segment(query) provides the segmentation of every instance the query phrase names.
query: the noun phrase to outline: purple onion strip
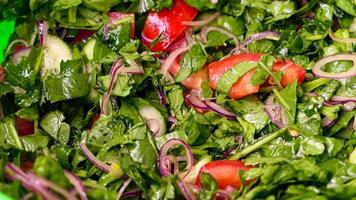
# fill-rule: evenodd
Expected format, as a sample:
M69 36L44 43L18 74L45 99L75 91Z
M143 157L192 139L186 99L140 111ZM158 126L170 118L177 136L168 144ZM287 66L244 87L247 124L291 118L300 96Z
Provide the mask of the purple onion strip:
M86 194L85 192L85 188L80 178L70 172L66 170L65 173L66 176L71 183L74 187L77 192L78 192L80 197L81 197L82 200L86 200L88 199Z
M81 150L87 159L95 166L105 172L109 173L111 169L111 167L105 163L97 159L93 153L87 148L86 144L82 143L79 144Z

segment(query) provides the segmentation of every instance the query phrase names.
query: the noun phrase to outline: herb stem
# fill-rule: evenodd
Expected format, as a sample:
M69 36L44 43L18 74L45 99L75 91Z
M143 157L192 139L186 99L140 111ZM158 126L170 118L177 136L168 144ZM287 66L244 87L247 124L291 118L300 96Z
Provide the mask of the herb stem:
M291 109L290 107L286 102L279 92L279 91L274 88L273 90L272 90L277 97L280 102L284 108L288 111L292 110Z
M280 82L275 75L263 62L260 62L258 63L260 67L261 67L271 76L278 87L280 89L282 89L283 88Z
M228 159L233 160L237 160L244 157L249 154L255 151L260 148L264 145L270 142L278 137L284 133L287 129L287 127L284 127L284 128L277 131L259 140L253 144L245 148L238 152L237 152Z

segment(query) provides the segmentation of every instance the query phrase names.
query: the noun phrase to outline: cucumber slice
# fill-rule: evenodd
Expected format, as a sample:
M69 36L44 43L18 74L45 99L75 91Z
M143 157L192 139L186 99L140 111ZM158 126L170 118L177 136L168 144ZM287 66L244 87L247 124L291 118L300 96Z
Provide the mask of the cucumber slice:
M60 72L60 65L62 61L72 60L72 54L70 49L66 43L56 36L48 35L46 41L44 53L44 66L42 69L42 76L46 75L48 72L52 72L54 74L59 74Z
M166 122L163 116L158 109L153 106L146 101L142 99L134 99L134 101L142 118L145 120L149 128L156 136L160 136L166 133Z
M91 60L93 59L94 51L94 49L96 41L95 39L92 39L88 41L83 48L83 51L88 59Z

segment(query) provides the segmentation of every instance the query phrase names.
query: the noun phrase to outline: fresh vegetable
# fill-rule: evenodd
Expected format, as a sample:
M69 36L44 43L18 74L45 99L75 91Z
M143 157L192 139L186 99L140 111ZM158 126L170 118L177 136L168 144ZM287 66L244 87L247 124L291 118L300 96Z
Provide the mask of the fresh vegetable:
M180 37L184 37L184 34L188 27L181 22L192 21L197 14L197 10L194 8L188 5L182 0L175 0L171 8L169 9L164 9L158 12L150 11L147 16L142 34L142 42L149 48L153 51L163 51L165 50Z
M228 187L233 187L237 189L238 189L242 186L242 182L239 175L241 171L246 172L252 168L250 166L246 166L242 161L236 160L237 161L229 160L220 160L218 161L213 161L204 165L200 170L199 174L197 178L196 183L199 187L200 185L200 178L203 172L204 173L208 173L212 175L217 182L220 189L225 189ZM247 184L250 182L246 182Z
M322 1L287 1L267 0L263 1L207 0L59 0L55 1L37 0L24 1L18 0L8 1L0 1L0 19L11 19L16 28L4 52L4 60L0 64L0 192L14 199L81 199L85 200L108 199L190 199L234 199L238 200L267 199L332 199L349 200L356 196L355 156L356 100L355 56L356 6L354 0Z

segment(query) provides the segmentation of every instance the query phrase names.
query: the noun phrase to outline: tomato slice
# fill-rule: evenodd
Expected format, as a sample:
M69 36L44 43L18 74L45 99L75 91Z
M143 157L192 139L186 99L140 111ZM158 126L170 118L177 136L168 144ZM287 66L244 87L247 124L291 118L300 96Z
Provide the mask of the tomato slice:
M34 125L33 121L29 121L25 119L18 117L16 117L15 120L16 128L19 136L23 136L30 135L34 133Z
M184 86L188 89L192 90L192 89L196 90L200 90L201 86L201 83L206 80L208 80L208 68L205 66L198 71L194 73L193 73L185 80L181 82L183 86ZM177 76L178 73L180 68L180 62L181 56L178 56L172 64L168 70L168 72L172 74L173 76Z
M234 99L237 100L249 95L254 94L259 92L260 85L257 85L253 86L250 82L252 78L254 73L255 73L256 69L253 69L249 71L242 77L236 82L233 85L229 92L229 96Z
M142 34L142 39L143 43L153 51L163 51L167 49L174 41L186 31L187 27L181 23L184 21L192 21L197 14L197 10L184 2L184 0L175 0L171 9L164 9L158 12L149 11L144 27ZM153 42L158 38L158 42L154 44L154 46L150 48L152 42Z
M229 186L233 187L237 189L241 187L241 181L239 175L239 171L241 170L245 172L252 168L251 166L246 166L242 161L236 160L220 160L216 161L213 161L204 165L200 170L199 174L196 181L196 185L200 188L200 177L202 173L208 173L213 176L215 180L216 180L220 189L224 189ZM246 184L248 184L252 181L246 181Z
M261 54L253 53L242 53L244 54L239 54L228 57L220 61L214 62L209 64L208 69L209 78L210 82L210 87L216 90L216 86L218 81L223 74L229 69L235 66L236 64L247 61L252 61L257 62L261 59Z
M301 84L304 80L306 71L305 73L305 71L303 67L294 63L290 60L286 59L285 61L280 60L282 59L277 59L272 68L273 71L276 72L281 71L284 73L283 74L281 82L282 86L285 87L290 84L297 80L298 84Z

